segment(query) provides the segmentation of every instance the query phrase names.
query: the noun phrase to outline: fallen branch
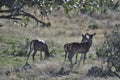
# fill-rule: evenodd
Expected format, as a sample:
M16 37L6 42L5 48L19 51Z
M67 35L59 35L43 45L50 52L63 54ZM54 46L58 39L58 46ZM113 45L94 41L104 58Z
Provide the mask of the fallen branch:
M0 8L0 13L10 13L12 11L10 10L1 10Z
M20 18L16 18L11 16L13 15L3 15L1 16L0 17L0 18L5 19L12 19L19 20L23 20Z

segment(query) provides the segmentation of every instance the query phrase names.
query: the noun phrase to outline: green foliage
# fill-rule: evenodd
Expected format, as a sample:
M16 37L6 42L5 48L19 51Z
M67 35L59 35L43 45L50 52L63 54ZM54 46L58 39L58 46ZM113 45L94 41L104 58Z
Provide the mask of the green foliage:
M22 66L23 65L25 61L21 58L19 57L15 57L6 55L2 55L0 58L0 67L3 66L7 66L11 65L16 66Z
M27 27L28 23L29 25L30 19L31 18L26 17L23 19L23 24L21 26Z
M74 9L76 8L80 10L80 12L85 13L91 14L91 13L95 12L99 13L103 13L106 12L107 9L113 10L117 10L117 9L119 6L119 0L117 0L117 2L112 1L114 0L68 0L70 1L64 0L66 1L60 0L17 0L17 1L19 3L24 4L23 7L26 5L30 7L34 7L32 8L36 7L40 9L41 13L46 13L42 15L50 14L50 13L55 10L59 10L62 6L64 9L65 13L69 15L69 12ZM2 0L0 2L2 3L0 7L2 7L4 5L8 6L10 8L12 7L7 5L13 5L16 1L16 0L12 0L13 1L11 2L10 2L11 0ZM20 4L17 4L15 5L19 5ZM52 7L52 10L51 9Z
M3 54L17 56L26 56L27 52L27 45L26 44L22 44L19 40L19 38L16 38L12 36L7 36L1 35L0 37L0 41L3 43L7 45L4 50L3 49L1 53Z
M1 35L0 38L0 42L4 44L2 44L3 46L2 45L3 49L0 47L1 51L0 52L0 67L5 66L12 66L10 65L15 66L22 66L25 62L23 58L23 56L26 56L27 52L27 48L25 44L22 44L19 40L19 38L16 38L12 36Z
M101 59L101 62L103 59L104 63L103 61L104 64L105 60L106 59L112 54L111 51L111 50L108 46L106 42L105 42L98 48L96 48L96 54L99 59Z
M93 25L89 25L88 28L91 29L98 29L99 28L97 24L91 24Z
M108 48L110 48L113 54L118 54L120 50L120 44L117 43L120 43L120 35L119 37L120 33L119 29L120 25L115 25L113 29L110 34L108 34L106 33L105 35L108 46Z
M13 51L10 49L5 49L3 52L3 54L7 54L7 55L11 53Z
M106 39L102 46L101 47L97 49L96 54L97 56L103 58L107 58L108 67L110 62L112 65L113 66L117 69L116 70L120 71L119 66L120 68L120 57L119 59L120 55L120 43L119 45L120 41L120 33L119 29L120 25L116 25L112 28L114 29L108 33L105 33L105 37Z
M89 58L92 60L95 60L95 58L94 54L89 54L88 57Z
M27 49L25 45L19 44L17 43L13 43L9 45L11 46L9 47L3 51L3 54L11 55L16 56L26 56L27 54Z
M64 4L64 1L62 0L54 0L55 4L60 5Z
M48 23L42 24L41 27L51 27L51 23L49 21Z

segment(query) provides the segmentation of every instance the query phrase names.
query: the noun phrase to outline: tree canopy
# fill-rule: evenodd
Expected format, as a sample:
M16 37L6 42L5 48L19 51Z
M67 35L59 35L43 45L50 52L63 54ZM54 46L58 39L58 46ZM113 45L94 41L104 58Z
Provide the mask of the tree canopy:
M76 10L77 13L84 13L91 14L95 12L99 14L102 13L106 12L107 8L108 9L116 11L119 6L119 2L120 2L119 0L0 0L0 13L7 12L12 14L5 16L4 15L0 16L0 18L16 19L18 19L14 17L17 16L21 15L29 17L34 19L39 22L43 24L47 24L43 22L45 21L41 21L39 20L33 15L28 12L24 11L24 7L27 6L31 7L32 8L37 8L39 9L42 16L49 16L47 15L52 13L51 12L59 10L62 8L64 9L65 14L69 15L69 12L73 10ZM7 10L2 9L3 5L4 6L8 8ZM18 20L20 20L19 18Z

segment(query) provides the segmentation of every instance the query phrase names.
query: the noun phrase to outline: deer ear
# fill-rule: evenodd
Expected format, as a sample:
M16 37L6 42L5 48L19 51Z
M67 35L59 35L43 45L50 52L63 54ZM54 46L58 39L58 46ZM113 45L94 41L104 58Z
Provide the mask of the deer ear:
M92 34L95 35L96 35L96 33Z
M89 33L85 33L85 35L83 36L85 36Z
M91 35L88 33L84 34L87 35Z

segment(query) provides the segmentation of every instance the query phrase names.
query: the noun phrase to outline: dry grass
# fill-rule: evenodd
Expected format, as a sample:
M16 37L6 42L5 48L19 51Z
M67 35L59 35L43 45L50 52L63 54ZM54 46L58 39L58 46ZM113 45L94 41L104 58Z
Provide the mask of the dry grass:
M118 16L120 16L118 13L114 14L108 14L111 15L115 15L111 18L107 17L107 18L101 20L97 20L90 17L89 16L80 14L79 16L75 16L70 20L65 16L62 15L62 12L61 12L57 14L59 15L57 16L50 16L50 21L52 24L52 26L47 28L48 27L41 27L36 25L35 21L31 20L31 22L25 27L21 26L22 23L23 25L23 21L20 21L16 24L11 21L7 20L1 20L0 24L4 24L2 25L4 26L0 27L0 36L3 36L8 40L14 37L15 38L17 38L20 42L25 43L25 41L28 37L30 40L38 38L45 40L48 43L50 50L55 49L56 53L57 53L54 58L51 58L47 60L39 61L39 59L37 55L36 56L36 62L34 63L33 64L31 59L30 62L30 63L32 67L26 71L25 70L21 70L18 72L13 71L11 70L12 68L11 67L7 68L4 68L4 70L0 69L1 70L0 73L0 80L49 80L47 79L52 80L118 80L118 78L114 77L105 78L97 77L87 77L86 75L88 70L93 66L98 65L96 66L101 66L100 62L97 61L95 54L96 47L99 47L104 40L104 33L107 29L105 28L109 26L110 25L118 24L119 20ZM80 42L81 40L81 34L87 32L92 33L96 32L96 36L95 36L93 41L93 45L87 55L88 58L85 65L84 65L81 63L80 67L75 66L71 72L69 74L65 75L58 74L62 67L66 70L63 71L69 71L69 63L68 61L64 62L64 51L63 46L65 43L72 42ZM94 24L95 23L97 24L101 27L98 29L92 30L88 29L88 27L90 24ZM9 76L6 76L4 73L7 70L12 71ZM92 58L89 58L89 57L92 53ZM1 72L3 71L3 75ZM111 21L115 20L114 21L114 22ZM26 58L23 59L26 60Z

